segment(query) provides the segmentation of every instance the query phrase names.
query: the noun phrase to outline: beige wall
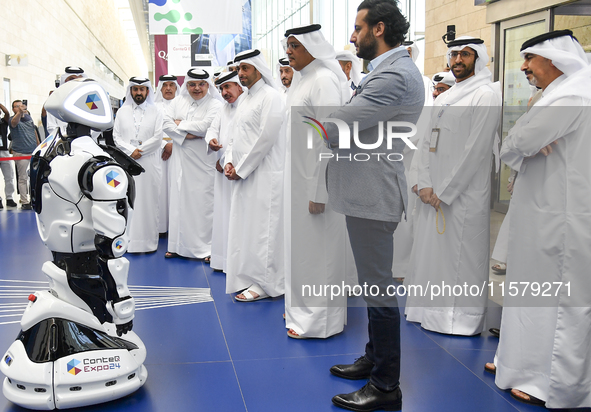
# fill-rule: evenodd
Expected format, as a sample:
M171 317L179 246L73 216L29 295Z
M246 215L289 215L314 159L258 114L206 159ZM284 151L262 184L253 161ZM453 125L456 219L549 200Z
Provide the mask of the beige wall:
M0 30L0 77L10 79L10 100L28 99L30 112L36 122L40 123L41 108L50 90L54 90L54 81L57 75L61 75L67 65L81 66L89 76L99 80L112 96L122 99L125 89L112 76L108 77L95 63L95 55L125 82L132 76L140 73L134 56L121 27L113 1L109 0L86 1L78 0L36 0L16 1L2 0L2 24ZM28 54L28 67L16 67L6 66L5 54ZM8 110L11 102L4 102L4 89L0 93L0 102L7 103Z
M447 25L456 25L456 37L466 35L478 37L484 40L490 56L491 50L491 40L492 30L490 25L486 23L486 6L474 6L474 0L426 0L426 9L425 54L425 75L429 77L445 68L447 63L445 56L447 51L447 47L441 38L446 33Z
M570 29L583 47L586 52L591 52L591 16L564 16L555 16L554 28L557 30Z

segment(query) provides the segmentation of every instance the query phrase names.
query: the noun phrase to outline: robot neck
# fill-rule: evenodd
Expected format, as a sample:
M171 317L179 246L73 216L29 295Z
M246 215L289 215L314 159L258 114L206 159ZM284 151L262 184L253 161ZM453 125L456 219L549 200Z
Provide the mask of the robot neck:
M91 128L88 126L77 123L71 122L67 124L67 136L64 137L68 139L73 139L84 136L90 136Z

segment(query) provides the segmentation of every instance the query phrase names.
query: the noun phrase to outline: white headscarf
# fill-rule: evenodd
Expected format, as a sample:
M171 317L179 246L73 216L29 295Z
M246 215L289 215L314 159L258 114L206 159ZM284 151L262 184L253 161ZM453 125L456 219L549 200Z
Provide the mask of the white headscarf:
M208 72L198 67L194 67L188 70L187 75L183 84L180 89L180 92L177 93L178 96L187 96L192 98L189 93L187 89L187 83L190 81L205 81L209 84L208 93L214 98L220 101L224 101L215 85L213 84L212 79Z
M271 71L259 49L252 49L250 50L244 51L237 54L234 59L234 63L238 65L241 63L249 64L255 67L261 74L264 81L270 86L279 91L281 89L278 84L274 79ZM246 58L243 56L248 56Z
M217 87L219 91L219 87L226 83L232 82L237 83L242 89L245 93L248 89L240 83L238 76L238 74L235 70L231 72L222 72L215 83L216 89Z
M451 72L447 72L443 71L445 72L440 72L435 74L432 78L432 82L436 85L439 83L442 83L447 85L451 87L455 84L455 78Z
M276 71L278 74L278 82L281 83L281 87L283 90L287 89L281 82L281 76L280 71L279 71L281 67L291 67L289 64L288 60L285 58L281 58L283 59L279 59L277 64L276 65ZM292 68L293 75L292 76L292 81L290 87L290 88L299 82L299 80L301 77L301 73L300 73ZM283 64L283 61L287 62L287 64Z
M145 102L147 106L155 104L154 91L151 83L149 79L145 78L135 77L129 78L129 81L126 90L126 95L124 104L120 107L128 106L127 105L131 106L134 101L131 95L131 87L136 86L144 86L148 88L149 92L146 98Z
M420 51L415 41L406 41L402 43L405 48L411 48L411 56L412 59L415 64L417 59L420 54Z
M535 106L546 106L550 105L557 100L565 97L576 96L591 100L591 66L586 61L586 57L584 52L578 41L571 37L572 32L568 31L564 31L565 35L558 37L552 38L523 49L520 54L523 58L526 53L536 54L551 60L554 66L564 73L567 77L560 85L537 102ZM525 116L533 116L531 109ZM529 41L524 43L525 47Z
M561 71L567 76L571 76L573 74L589 65L584 51L579 42L565 32L565 35L549 39L533 45L530 47L524 48L520 51L520 55L523 59L527 53L539 55L552 61L553 65ZM523 44L526 45L528 41Z
M85 78L89 77L85 74L83 69L79 67L75 66L67 66L64 71L66 72L60 76L60 86L64 84L66 79L70 76L73 75L77 75L82 77L80 78Z
M162 95L162 88L164 83L167 82L174 82L176 86L175 97L180 94L180 86L177 81L177 77L172 75L164 75L160 76L159 81L156 92L155 101L157 103L164 101L164 99Z
M291 33L292 30L299 30L293 29L286 31L285 38L281 41L286 51L289 37L293 37L297 39L315 59L335 74L341 86L342 96L346 97L350 97L350 90L348 86L348 80L336 58L336 52L334 48L324 37L320 30L321 26L318 24L314 25L308 26L299 29L312 30L305 33L299 34Z
M323 65L336 74L339 80L346 83L347 79L340 65L336 60L336 52L334 48L324 37L320 29L320 25L312 25L318 27L318 29L302 34L288 34L289 31L285 32L287 36L281 41L285 49L287 48L287 41L289 37L293 37L297 39L315 59L321 61Z
M350 74L351 79L356 86L358 86L363 78L362 65L358 57L354 55L351 51L348 50L338 51L336 55L336 61L348 61L352 62L352 68Z

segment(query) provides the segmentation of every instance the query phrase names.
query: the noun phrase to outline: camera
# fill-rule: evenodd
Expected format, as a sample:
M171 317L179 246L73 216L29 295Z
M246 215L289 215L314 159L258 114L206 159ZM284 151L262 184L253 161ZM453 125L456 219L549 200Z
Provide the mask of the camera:
M28 100L24 99L23 101L22 99L22 104L26 106L28 106Z

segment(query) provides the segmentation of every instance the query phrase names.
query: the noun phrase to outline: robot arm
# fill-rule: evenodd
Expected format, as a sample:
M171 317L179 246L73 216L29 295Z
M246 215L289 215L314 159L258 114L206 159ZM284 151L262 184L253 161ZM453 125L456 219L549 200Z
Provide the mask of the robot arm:
M119 335L131 330L135 307L134 299L130 295L127 285L127 275L130 262L122 256L126 252L128 243L127 232L127 226L132 213L135 194L135 188L133 179L118 163L107 157L99 157L91 158L82 168L79 175L80 186L85 196L92 200L91 216L95 233L95 246L98 252L99 264L106 287L106 309L112 317Z

